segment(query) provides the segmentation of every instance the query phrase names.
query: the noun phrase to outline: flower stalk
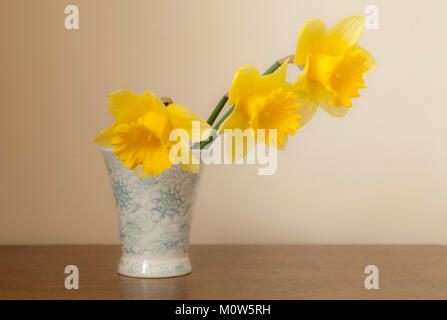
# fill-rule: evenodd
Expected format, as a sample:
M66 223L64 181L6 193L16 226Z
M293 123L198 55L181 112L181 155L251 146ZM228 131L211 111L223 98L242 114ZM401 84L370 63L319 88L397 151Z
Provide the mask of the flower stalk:
M207 123L211 126L213 125L216 119L220 113L227 102L228 100L228 93L224 95L218 103L210 116L207 121Z

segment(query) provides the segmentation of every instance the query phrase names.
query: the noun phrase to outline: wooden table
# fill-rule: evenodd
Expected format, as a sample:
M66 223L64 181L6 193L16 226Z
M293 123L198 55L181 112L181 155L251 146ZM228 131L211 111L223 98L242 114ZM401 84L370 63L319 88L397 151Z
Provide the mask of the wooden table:
M193 267L192 274L175 278L159 279L140 279L121 276L115 272L120 256L120 248L116 246L0 246L0 299L417 299L447 299L447 246L294 246L281 245L269 246L196 245L191 247L190 254ZM78 265L80 290L67 290L64 286L65 277L64 270L66 265ZM364 289L365 269L366 265L376 265L379 269L379 290L368 290Z

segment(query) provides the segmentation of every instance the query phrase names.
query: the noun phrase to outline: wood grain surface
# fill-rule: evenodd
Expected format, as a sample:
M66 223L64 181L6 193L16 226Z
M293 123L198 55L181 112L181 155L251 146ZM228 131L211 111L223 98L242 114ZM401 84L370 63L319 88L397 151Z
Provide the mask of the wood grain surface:
M191 246L190 250L193 272L186 276L162 279L142 279L119 276L116 271L120 256L120 246L0 246L0 299L447 299L447 246L326 246L258 245L254 246L214 245ZM380 269L379 290L365 290L364 285L364 267L373 264ZM64 267L71 264L79 266L79 290L67 290L64 286Z

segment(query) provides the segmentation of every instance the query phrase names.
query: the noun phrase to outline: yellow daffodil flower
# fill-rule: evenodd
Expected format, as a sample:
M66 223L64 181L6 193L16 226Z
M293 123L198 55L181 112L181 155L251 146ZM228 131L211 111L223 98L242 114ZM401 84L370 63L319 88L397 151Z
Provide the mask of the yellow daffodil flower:
M260 75L254 66L247 65L239 69L235 75L228 96L228 103L235 106L234 110L219 128L218 133L225 133L225 129L233 129L233 134L226 137L232 142L225 141L226 148L231 145L231 149L225 150L230 154L233 161L243 158L254 146L256 142L263 142L270 146L283 149L287 140L287 135L294 135L300 126L298 122L300 115L296 112L300 106L296 94L291 91L291 87L285 82L288 61L285 61L276 71L268 75ZM269 129L277 129L276 138L269 135ZM265 129L265 136L258 136L258 129Z
M166 107L157 97L148 90L143 94L137 94L127 89L120 89L109 95L107 101L109 111L116 121L113 125L96 136L93 141L105 147L113 147L115 155L121 160L126 167L133 169L140 178L146 175L157 175L174 165L170 157L170 149L177 141L170 141L169 136L173 129L182 129L187 132L191 141L195 142L200 141L192 135L192 121L199 121L201 131L211 128L205 121L181 105L172 102ZM184 170L198 172L200 166L189 161L178 162ZM190 153L188 159L193 159ZM180 141L186 144L187 141Z
M303 125L310 120L320 106L333 116L340 117L344 116L352 105L351 98L359 97L358 89L365 88L363 75L375 68L375 61L371 54L357 44L364 30L364 18L360 16L352 16L339 21L332 29L327 30L325 24L322 20L315 19L307 21L299 35L293 63L304 68L293 86L303 105L301 109L302 117L299 124Z

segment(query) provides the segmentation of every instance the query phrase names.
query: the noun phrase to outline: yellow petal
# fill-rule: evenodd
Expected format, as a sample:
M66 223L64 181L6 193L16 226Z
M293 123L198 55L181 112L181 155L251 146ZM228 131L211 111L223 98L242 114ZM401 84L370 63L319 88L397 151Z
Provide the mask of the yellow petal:
M114 123L113 125L108 128L97 135L92 141L105 147L112 147L111 142L115 135L114 136L114 131L118 123Z
M343 117L348 113L349 109L348 107L342 106L336 106L328 104L322 104L321 107L325 110L331 115L335 117Z
M368 74L375 69L376 65L376 61L372 54L362 47L361 46L357 46L356 49L360 49L362 54L365 55L367 60L366 60L364 64L368 69L364 74Z
M151 110L162 110L164 106L159 99L148 90L143 94L141 95L127 89L119 89L108 96L107 100L107 104L110 112L117 122L130 122L134 121L145 114L147 112Z
M338 50L343 50L347 47L338 45L338 40L342 40L348 48L356 46L364 30L364 16L351 16L345 18L340 21L332 28L328 32L329 42L333 41L337 42Z
M189 159L190 159L189 163L188 163L181 161L179 164L180 166L183 170L198 174L200 171L200 165L201 164L195 163L200 161L195 157L193 153L189 151Z
M157 146L150 151L146 156L143 164L144 168L144 174L157 175L161 174L165 170L171 168L173 164L172 163L169 158L169 151L161 146Z
M170 121L168 113L166 112L153 111L151 110L146 113L142 118L142 122L146 128L160 140L163 145L169 144L169 132L173 129Z
M280 150L285 150L288 140L288 135L285 134L283 138L282 139L282 144L278 144L277 149Z
M260 77L258 70L254 66L250 65L246 65L246 66L239 68L236 72L232 82L228 96L228 105L234 105L237 99L244 99L248 97L248 93L245 89L258 78Z
M303 107L298 109L298 113L303 116L299 122L301 126L307 123L315 113L318 106L327 102L329 98L329 93L325 87L318 82L313 80L309 77L310 59L308 58L304 69L296 81L293 85L293 89L300 101Z
M237 100L246 101L257 95L263 95L272 91L280 86L285 82L289 58L285 60L277 70L271 74L267 75L260 75L257 69L251 65L247 65L239 69L235 75L231 87L230 87L228 103L230 105L234 105Z
M303 105L299 108L297 112L301 115L301 118L299 119L299 123L301 127L305 125L315 114L318 108L318 105L312 102L311 101L310 103Z
M172 103L166 108L169 114L170 120L174 128L179 128L183 129L187 131L189 135L189 139L193 142L200 142L203 138L203 140L207 138L206 136L201 137L201 135L205 130L210 129L210 127L207 122L198 116L188 109L176 103ZM192 135L192 122L196 120L199 124L200 129L200 133L197 137Z
M187 164L179 163L180 167L185 171L186 171L198 174L200 171L200 165L198 164Z
M321 46L321 43L325 36L327 32L325 24L322 20L316 19L311 19L306 22L300 33L298 38L296 50L294 58L294 64L299 65L305 65L307 58L311 53L319 51Z
M133 170L135 174L136 174L139 179L143 179L152 176L144 173L144 169L143 165L139 165Z
M232 134L225 134L225 153L228 158L233 162L238 161L246 157L247 154L255 147L256 143L254 132L251 130L244 130L244 131L236 129L237 130L233 130Z
M238 102L237 102L233 111L223 122L219 128L217 134L221 134L222 133L224 129L239 129L244 130L248 128L249 117L242 111L242 107L240 103Z
M195 173L199 173L200 169L200 160L196 158L194 154L191 151L189 147L188 141L180 137L180 141L177 142L175 148L170 150L171 154L171 159L170 161L174 163L178 163L183 170ZM181 154L178 154L180 150Z

